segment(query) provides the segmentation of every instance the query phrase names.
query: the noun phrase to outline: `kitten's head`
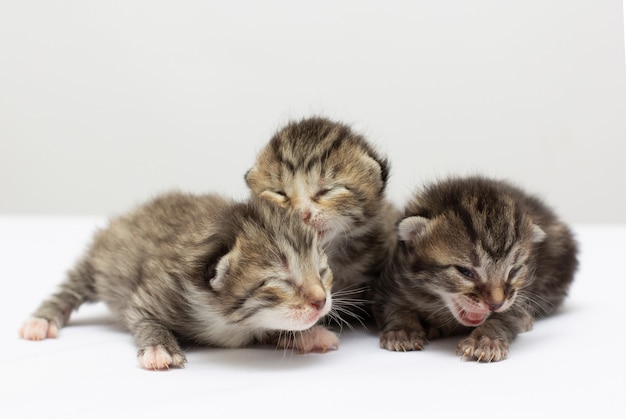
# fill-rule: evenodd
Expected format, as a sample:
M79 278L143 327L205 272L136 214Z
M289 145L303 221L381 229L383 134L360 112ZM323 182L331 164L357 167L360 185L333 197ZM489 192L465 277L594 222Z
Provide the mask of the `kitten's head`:
M414 274L419 286L440 297L454 317L464 326L476 326L484 322L492 313L503 312L512 306L518 295L532 280L534 267L532 252L535 245L544 240L545 232L534 223L515 197L507 193L507 185L479 180L453 181L433 186L414 201L407 209L407 216L398 223L399 235L409 271Z
M331 310L332 302L331 291L333 275L328 265L326 256L317 239L315 231L300 221L298 216L276 206L259 200L254 200L242 210L242 221L236 238L226 254L214 265L208 268L207 273L210 287L216 292L223 304L223 314L231 322L264 330L286 330L295 331L308 329Z
M312 118L289 124L274 135L266 147L261 150L254 166L245 174L245 179L253 194L297 211L302 219L317 230L320 240L326 245L339 235L354 232L380 210L389 171L388 162L371 147L362 136L356 134L345 125L322 118Z

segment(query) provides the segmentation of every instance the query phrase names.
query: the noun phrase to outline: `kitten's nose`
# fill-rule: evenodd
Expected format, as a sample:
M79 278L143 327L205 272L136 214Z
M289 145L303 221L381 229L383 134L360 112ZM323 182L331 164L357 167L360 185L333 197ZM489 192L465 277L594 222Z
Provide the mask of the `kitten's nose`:
M489 308L490 312L495 312L499 309L504 305L505 299L504 290L500 287L494 287L487 295L485 299Z
M308 222L310 220L311 216L311 211L307 210L301 210L300 213L301 218L304 222Z
M312 307L319 311L323 309L326 303L326 298L322 298L324 299L317 300L310 303Z
M504 302L489 302L488 305L489 309L491 312L495 312L503 306Z

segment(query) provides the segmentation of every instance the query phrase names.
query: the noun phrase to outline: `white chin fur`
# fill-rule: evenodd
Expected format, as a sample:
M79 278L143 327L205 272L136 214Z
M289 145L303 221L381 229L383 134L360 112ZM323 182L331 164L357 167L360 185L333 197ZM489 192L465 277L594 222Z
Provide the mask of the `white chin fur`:
M259 326L271 330L280 330L299 331L308 329L316 324L320 317L313 315L301 319L295 316L287 317L283 313L271 311L262 315L256 316L255 320L259 322Z
M332 297L328 294L326 304L322 310L318 311L312 308L297 309L281 308L268 309L258 314L254 317L254 321L261 327L273 330L284 330L297 331L306 330L315 325L318 321L329 313L332 306Z

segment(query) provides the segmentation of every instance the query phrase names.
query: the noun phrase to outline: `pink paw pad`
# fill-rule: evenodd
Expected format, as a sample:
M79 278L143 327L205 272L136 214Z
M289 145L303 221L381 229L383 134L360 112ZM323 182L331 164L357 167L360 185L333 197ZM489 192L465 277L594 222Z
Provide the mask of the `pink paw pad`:
M23 324L19 330L19 336L24 339L37 341L49 338L58 338L58 328L55 322L47 320L43 318L36 318L34 317L29 319Z

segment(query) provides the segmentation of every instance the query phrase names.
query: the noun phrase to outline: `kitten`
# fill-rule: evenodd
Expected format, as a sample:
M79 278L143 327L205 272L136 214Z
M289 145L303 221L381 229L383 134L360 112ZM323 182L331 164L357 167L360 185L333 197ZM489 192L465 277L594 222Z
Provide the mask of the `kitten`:
M333 292L337 309L357 318L355 302L361 302L372 280L379 275L395 239L395 224L400 213L385 199L385 190L389 174L389 163L360 135L354 132L346 125L323 118L309 118L288 124L277 132L260 152L253 167L246 173L245 179L253 194L285 207L295 210L305 222L315 228L329 258L329 264L334 276Z
M60 291L46 300L20 330L21 338L36 340L57 337L60 328L66 324L72 312L83 303L103 300L131 332L139 348L138 357L141 368L158 369L184 366L186 359L178 341L226 347L239 347L255 342L273 342L284 348L294 348L302 352L327 350L337 347L337 336L315 324L331 310L332 273L314 230L304 225L298 217L259 199L238 203L213 195L196 196L176 192L161 196L125 215L112 220L107 228L97 233L89 249L61 286Z
M458 354L465 358L489 362L502 360L508 355L509 345L518 333L528 330L536 318L554 313L565 298L577 267L577 245L568 227L544 204L508 183L480 177L451 179L431 185L415 195L405 209L404 217L398 224L399 240L392 265L376 284L376 319L381 330L380 347L395 351L421 350L430 338L462 333L470 334L458 344Z

